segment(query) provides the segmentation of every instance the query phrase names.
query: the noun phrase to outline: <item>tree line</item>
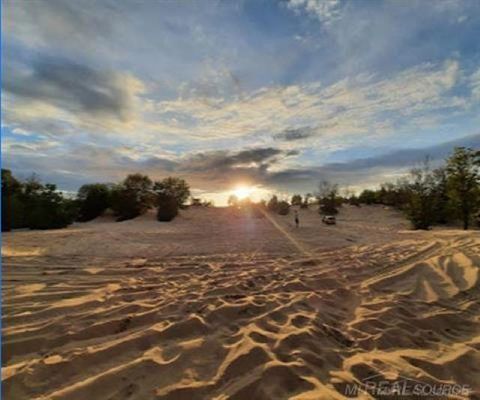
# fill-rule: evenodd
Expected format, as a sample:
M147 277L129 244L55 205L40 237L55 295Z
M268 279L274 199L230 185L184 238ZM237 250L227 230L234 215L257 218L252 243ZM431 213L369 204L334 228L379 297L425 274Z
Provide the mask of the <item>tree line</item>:
M178 214L178 210L184 206L190 195L190 189L188 183L181 178L169 177L159 181L152 181L148 176L140 174L130 174L122 182L115 184L96 183L83 185L78 191L77 196L73 199L67 197L52 184L43 184L34 176L24 181L19 180L13 176L10 170L2 169L1 173L2 181L2 232L20 228L41 229L50 229L63 228L76 221L87 222L103 214L107 209L111 209L116 217L117 221L122 221L134 218L145 213L148 209L157 208L157 220L162 221L171 221Z
M358 195L351 193L340 195L339 185L326 181L321 182L314 197L310 192L303 197L299 194L294 194L289 202L280 199L275 195L264 205L269 211L284 215L289 214L289 206L299 206L306 209L312 202L317 205L320 214L329 215L334 215L338 213L338 208L344 203L357 206L375 204L394 207L403 211L415 229L428 229L434 225L452 223L460 220L464 229L468 229L474 220L480 227L480 151L458 146L439 168L431 169L428 157L422 166L413 168L410 173L394 182L388 182L381 184L377 190L365 189Z
M431 170L428 160L420 167L412 169L410 174L396 181L384 183L376 190L365 189L358 196L350 193L340 196L339 185L326 181L321 182L315 194L294 194L290 201L280 200L276 194L267 202L263 201L255 205L282 215L288 215L291 206L306 208L315 203L320 214L335 215L342 203L359 206L363 204L378 204L394 207L405 212L415 229L428 229L433 225L450 223L460 220L464 229L469 229L473 220L480 222L480 151L467 148L457 147L442 166ZM132 219L152 208L157 208L157 220L170 222L184 206L190 195L189 183L180 178L168 177L160 181L152 181L147 175L131 174L118 184L98 183L83 185L73 199L66 197L52 184L43 184L34 176L24 181L15 178L9 170L2 169L2 231L20 228L41 229L63 228L75 221L89 221L101 215L108 209L112 210L118 221ZM254 205L248 198L240 201L232 195L227 202L233 207ZM198 199L192 199L192 205L209 206Z
M394 183L389 182L382 184L378 190L364 190L355 200L360 203L371 204L381 204L394 207L403 210L415 229L428 229L434 225L445 224L461 221L464 230L468 229L474 221L479 224L480 200L480 151L458 146L439 168L432 169L428 157L422 166L412 169L409 175L398 180Z

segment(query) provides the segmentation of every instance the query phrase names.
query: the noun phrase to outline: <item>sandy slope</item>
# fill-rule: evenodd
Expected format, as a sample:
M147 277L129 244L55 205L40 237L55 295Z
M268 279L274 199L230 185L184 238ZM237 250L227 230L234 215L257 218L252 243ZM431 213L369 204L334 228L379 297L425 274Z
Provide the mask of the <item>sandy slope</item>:
M405 232L406 224L395 211L366 207L344 209L335 228L323 226L314 212L301 212L302 228L295 230L290 217L260 218L232 214L227 210L189 210L172 224L158 224L150 216L118 224L104 221L78 225L61 231L13 233L4 236L3 291L3 387L5 399L328 399L343 398L349 384L383 380L470 385L472 398L480 394L480 233L455 231ZM373 398L363 392L361 398Z

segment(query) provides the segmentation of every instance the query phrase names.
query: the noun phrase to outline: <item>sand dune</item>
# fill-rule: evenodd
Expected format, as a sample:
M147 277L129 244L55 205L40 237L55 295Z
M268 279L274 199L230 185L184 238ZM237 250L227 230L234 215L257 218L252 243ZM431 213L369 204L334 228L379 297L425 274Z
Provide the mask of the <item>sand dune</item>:
M364 388L365 379L395 381L468 385L470 398L480 395L480 236L478 232L441 231L435 232L404 232L405 224L393 211L366 208L344 210L337 227L321 226L315 213L302 213L302 229L295 231L289 218L277 217L276 222L284 234L266 219L238 216L232 220L225 210L189 211L171 225L155 223L147 218L115 225L109 222L83 224L57 232L20 232L7 237L4 244L3 285L3 387L5 399L345 399L349 384ZM359 398L377 398L363 391ZM369 222L374 211L379 220ZM467 398L461 394L447 398ZM32 250L36 256L24 256Z

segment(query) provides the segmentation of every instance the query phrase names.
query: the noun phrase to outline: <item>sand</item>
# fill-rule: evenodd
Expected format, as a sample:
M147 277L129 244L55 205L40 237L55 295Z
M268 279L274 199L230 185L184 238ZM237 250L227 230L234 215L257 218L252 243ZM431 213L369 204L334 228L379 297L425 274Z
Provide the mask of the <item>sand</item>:
M400 213L380 207L343 207L336 226L325 226L313 210L300 210L301 228L295 229L292 216L259 217L226 209L188 209L172 223L157 223L152 214L118 224L106 218L56 231L25 231L3 235L3 330L2 365L3 393L6 399L344 399L352 386L362 389L358 398L382 398L367 390L366 383L385 381L419 383L428 388L454 384L465 385L467 392L446 396L417 398L473 398L480 396L480 233L451 230L412 232Z

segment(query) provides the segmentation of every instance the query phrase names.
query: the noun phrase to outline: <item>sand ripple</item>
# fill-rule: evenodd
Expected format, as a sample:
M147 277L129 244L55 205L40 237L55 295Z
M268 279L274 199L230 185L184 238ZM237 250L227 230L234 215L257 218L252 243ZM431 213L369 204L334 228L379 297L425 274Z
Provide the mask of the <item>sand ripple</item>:
M402 240L379 246L360 246L321 252L312 257L295 254L281 256L267 253L137 259L126 262L103 261L93 266L90 260L46 257L21 261L17 258L4 260L3 285L3 391L7 399L276 399L343 399L347 384L362 382L373 375L379 380L409 379L422 382L467 384L479 394L480 372L480 292L479 288L480 238L473 236L451 239Z

